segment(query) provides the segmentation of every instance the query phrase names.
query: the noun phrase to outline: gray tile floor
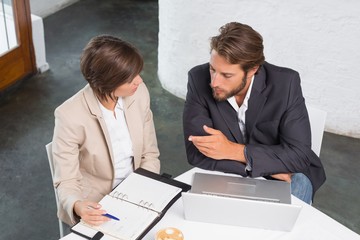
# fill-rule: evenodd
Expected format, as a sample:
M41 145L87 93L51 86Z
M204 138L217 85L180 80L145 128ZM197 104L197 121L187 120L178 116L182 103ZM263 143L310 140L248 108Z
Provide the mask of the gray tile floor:
M111 34L123 37L138 47L144 55L145 65L143 77L150 90L155 121L162 163L162 170L175 176L190 168L186 160L184 149L181 118L184 101L175 97L162 89L157 76L158 12L158 2L150 0L83 0L44 19L47 58L51 69L44 73L23 81L18 87L9 93L0 95L0 217L0 239L58 239L58 229L55 202L48 162L44 146L51 140L54 123L53 110L61 103L85 85L79 70L79 56L83 47L91 37L100 34ZM322 146L321 157L326 169L328 180L316 195L314 206L356 232L360 234L360 209L359 205L360 187L360 178L358 174L360 170L360 139L356 139L325 133Z

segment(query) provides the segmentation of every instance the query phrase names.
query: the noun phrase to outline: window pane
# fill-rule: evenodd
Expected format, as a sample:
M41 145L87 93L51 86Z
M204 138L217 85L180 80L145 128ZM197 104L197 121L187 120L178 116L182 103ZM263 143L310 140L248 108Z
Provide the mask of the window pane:
M15 21L14 17L13 4L12 0L0 0L0 55L4 54L4 53L18 45L17 41L16 32Z

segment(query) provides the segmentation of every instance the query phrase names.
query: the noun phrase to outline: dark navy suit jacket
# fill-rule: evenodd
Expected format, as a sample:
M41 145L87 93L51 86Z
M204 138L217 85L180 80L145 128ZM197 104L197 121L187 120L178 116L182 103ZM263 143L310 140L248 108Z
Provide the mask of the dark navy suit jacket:
M247 157L252 163L251 177L268 176L278 173L304 173L312 183L314 193L324 182L326 178L322 164L319 158L311 149L311 133L308 115L300 84L299 74L293 70L264 63L255 76L246 114L246 128L247 136L246 149ZM244 143L238 123L237 113L227 101L218 102L213 98L210 83L209 63L194 67L188 73L188 90L183 115L183 126L186 150L189 163L200 168L238 174L246 177L245 165L237 161L225 160L215 160L207 157L201 153L197 149L187 138L191 135L205 135L203 124L221 131L231 142Z

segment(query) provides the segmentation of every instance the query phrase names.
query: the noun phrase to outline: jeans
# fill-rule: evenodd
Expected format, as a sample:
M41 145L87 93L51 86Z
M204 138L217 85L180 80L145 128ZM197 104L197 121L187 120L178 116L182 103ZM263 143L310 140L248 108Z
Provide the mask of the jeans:
M312 201L312 197L313 189L312 185L308 177L301 173L296 173L292 175L291 182L291 194L295 196L301 200L311 205Z

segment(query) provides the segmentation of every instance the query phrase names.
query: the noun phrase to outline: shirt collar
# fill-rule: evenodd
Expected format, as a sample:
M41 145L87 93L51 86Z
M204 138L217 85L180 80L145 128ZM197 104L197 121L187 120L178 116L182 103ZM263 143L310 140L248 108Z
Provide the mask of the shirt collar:
M116 108L120 109L121 110L125 109L123 107L123 98L121 97L119 97L117 101Z
M238 106L236 101L235 96L233 96L227 99L227 100L233 108L237 111L238 111L240 107L245 107L247 110L248 102L248 101L250 97L253 84L254 80L254 76L253 76L250 81L251 81L250 85L248 89L245 97L243 102L241 106Z
M117 100L117 102L115 106L115 109L114 110L118 109L122 111L123 111L124 107L123 109L123 98L121 97L120 96ZM96 97L96 99L100 108L101 110L102 108L102 112L104 110L112 112L112 111L106 108L101 104L100 100Z

